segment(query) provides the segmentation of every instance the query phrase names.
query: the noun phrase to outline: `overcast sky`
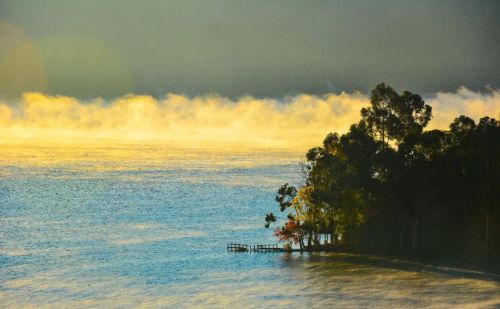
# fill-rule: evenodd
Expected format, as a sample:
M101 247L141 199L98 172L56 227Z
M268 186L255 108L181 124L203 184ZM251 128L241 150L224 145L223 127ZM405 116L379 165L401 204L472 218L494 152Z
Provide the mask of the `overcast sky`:
M500 0L411 1L251 0L246 1L228 0L131 1L127 0L44 1L0 0L0 96L7 97L30 91L73 96L81 99L99 97L109 98L131 93L161 96L168 92L195 95L216 93L234 98L244 95L260 97L280 97L301 93L317 94L359 90L367 93L377 82L385 81L400 90L406 89L423 94L441 91L452 91L463 85L474 90L485 90L485 85L500 89Z

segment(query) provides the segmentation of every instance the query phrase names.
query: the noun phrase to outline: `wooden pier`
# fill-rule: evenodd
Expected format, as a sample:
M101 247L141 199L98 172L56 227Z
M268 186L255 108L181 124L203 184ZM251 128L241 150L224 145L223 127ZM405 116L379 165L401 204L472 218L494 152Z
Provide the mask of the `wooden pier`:
M249 246L244 244L234 243L229 243L227 246L227 251L234 252L245 252L249 251Z
M285 251L281 246L280 248L277 244L267 245L250 245L235 243L229 243L227 246L227 251L234 252L283 252Z

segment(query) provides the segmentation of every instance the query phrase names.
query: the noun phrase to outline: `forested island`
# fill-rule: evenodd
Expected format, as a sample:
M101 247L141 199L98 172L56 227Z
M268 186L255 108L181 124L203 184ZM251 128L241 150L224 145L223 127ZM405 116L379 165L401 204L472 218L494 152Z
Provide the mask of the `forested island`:
M310 149L302 166L305 182L299 188L286 184L279 188L276 198L284 225L275 229L275 235L290 249L293 243L302 250L350 250L364 252L392 253L396 252L491 257L500 257L500 122L486 116L477 122L466 116L460 116L451 123L448 130L424 130L432 117L432 108L417 94L406 91L400 94L384 83L376 86L371 93L371 105L361 110L361 121L351 126L346 134L329 133L321 146ZM267 228L277 221L278 216L271 212L265 218Z

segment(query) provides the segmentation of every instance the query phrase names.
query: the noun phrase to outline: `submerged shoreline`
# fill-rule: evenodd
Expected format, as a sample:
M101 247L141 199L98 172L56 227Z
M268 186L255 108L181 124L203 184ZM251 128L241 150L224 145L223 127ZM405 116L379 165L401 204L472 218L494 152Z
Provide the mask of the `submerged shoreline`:
M485 259L481 259L464 256L434 257L427 255L413 255L406 253L394 254L373 253L335 249L331 250L319 250L302 251L312 253L334 253L344 255L360 262L372 262L375 264L384 262L396 264L403 264L408 266L408 269L441 272L443 271L461 276L473 275L491 279L500 282L500 264L494 258ZM301 252L294 249L293 252Z
M259 251L251 250L236 250L230 251L235 253L256 252L264 253L267 252L272 252L289 254L293 253L308 254L328 254L330 253L348 256L360 262L365 258L371 261L385 261L393 263L406 264L411 268L418 270L427 270L431 271L444 270L458 274L475 274L485 276L495 280L500 281L500 264L497 259L490 257L472 257L463 255L451 256L434 256L423 253L412 254L407 252L401 253L393 253L369 252L358 250L350 250L328 246L303 249L294 248L290 250L279 248L280 250Z

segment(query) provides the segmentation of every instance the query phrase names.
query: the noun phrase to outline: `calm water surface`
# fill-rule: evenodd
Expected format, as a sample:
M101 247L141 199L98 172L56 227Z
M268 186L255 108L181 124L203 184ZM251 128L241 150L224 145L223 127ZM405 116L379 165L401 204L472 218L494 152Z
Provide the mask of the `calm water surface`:
M253 244L275 243L271 230L263 229L263 214L276 209L274 195L278 186L287 181L300 182L299 162L302 153L267 149L249 150L237 145L217 148L203 147L125 145L109 147L33 147L5 145L0 148L0 308L27 307L70 308L79 307L104 308L169 307L174 308L195 307L218 308L222 307L259 308L353 308L368 307L389 308L440 307L474 308L500 308L500 279L487 274L413 264L374 257L342 254L284 254L226 253L225 246L229 241Z

